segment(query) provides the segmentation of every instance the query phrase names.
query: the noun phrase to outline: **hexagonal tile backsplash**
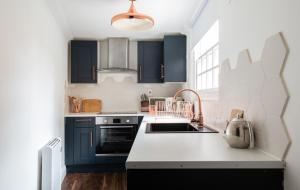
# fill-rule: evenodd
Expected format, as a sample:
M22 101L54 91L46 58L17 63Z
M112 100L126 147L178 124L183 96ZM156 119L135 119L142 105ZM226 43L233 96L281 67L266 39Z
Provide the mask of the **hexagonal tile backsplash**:
M256 146L269 153L281 159L285 158L288 149L291 142L286 126L284 125L283 116L288 99L288 94L284 84L283 76L281 75L288 52L288 49L281 33L278 33L267 39L262 54L261 61L252 63L249 53L246 49L239 53L237 65L235 69L231 69L230 64L228 60L224 61L221 66L220 79L219 104L218 109L224 109L219 112L224 115L219 116L224 119L228 118L231 109L237 108L245 110L245 118L253 123L256 139Z

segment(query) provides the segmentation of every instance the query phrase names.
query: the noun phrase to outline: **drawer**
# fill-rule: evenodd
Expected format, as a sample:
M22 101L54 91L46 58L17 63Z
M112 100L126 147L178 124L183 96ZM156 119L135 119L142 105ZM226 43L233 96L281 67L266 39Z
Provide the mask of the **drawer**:
M94 127L95 125L95 118L93 117L80 117L76 118L73 118L73 125L76 127Z

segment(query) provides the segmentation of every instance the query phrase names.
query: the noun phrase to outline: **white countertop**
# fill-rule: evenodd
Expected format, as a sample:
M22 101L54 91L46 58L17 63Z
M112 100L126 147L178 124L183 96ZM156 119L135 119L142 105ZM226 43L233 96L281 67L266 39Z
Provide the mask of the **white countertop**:
M229 147L222 135L217 133L167 133L169 134L157 133L145 133L147 122L153 122L153 119L146 116L141 125L131 150L126 163L127 169L140 169L183 168L263 168L284 168L284 162L270 155L265 153L258 149L236 149ZM162 122L157 120L156 120L156 122ZM169 122L172 120L166 121Z
M286 163L258 149L235 149L230 147L223 138L221 134L213 133L149 133L145 133L147 123L185 123L190 121L186 119L162 116L152 116L147 113L138 113L134 114L117 114L121 116L144 116L144 118L132 147L126 163L127 169L138 169L185 168L198 169L219 168L284 168ZM116 114L83 113L67 113L64 117L85 117L108 116L113 116Z

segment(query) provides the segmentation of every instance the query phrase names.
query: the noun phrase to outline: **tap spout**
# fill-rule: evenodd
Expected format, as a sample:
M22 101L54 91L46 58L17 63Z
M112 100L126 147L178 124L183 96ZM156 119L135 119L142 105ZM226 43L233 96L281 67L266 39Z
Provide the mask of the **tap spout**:
M198 103L198 117L195 117L196 114L194 112L194 117L193 119L197 122L198 122L200 127L203 127L204 125L203 115L202 112L201 99L199 94L195 91L191 89L182 89L178 91L177 91L174 96L174 100L176 100L176 99L181 93L186 91L191 92L195 95L196 95Z

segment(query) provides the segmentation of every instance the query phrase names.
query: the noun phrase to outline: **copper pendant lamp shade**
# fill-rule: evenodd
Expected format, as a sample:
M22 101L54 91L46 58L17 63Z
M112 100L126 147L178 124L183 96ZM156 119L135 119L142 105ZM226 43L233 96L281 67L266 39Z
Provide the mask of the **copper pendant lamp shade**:
M142 14L137 12L135 7L134 5L134 1L136 0L129 0L131 1L131 5L128 11L129 12L119 14L114 16L111 21L111 25L116 28L121 30L136 31L146 30L152 28L154 24L154 20L150 16Z

